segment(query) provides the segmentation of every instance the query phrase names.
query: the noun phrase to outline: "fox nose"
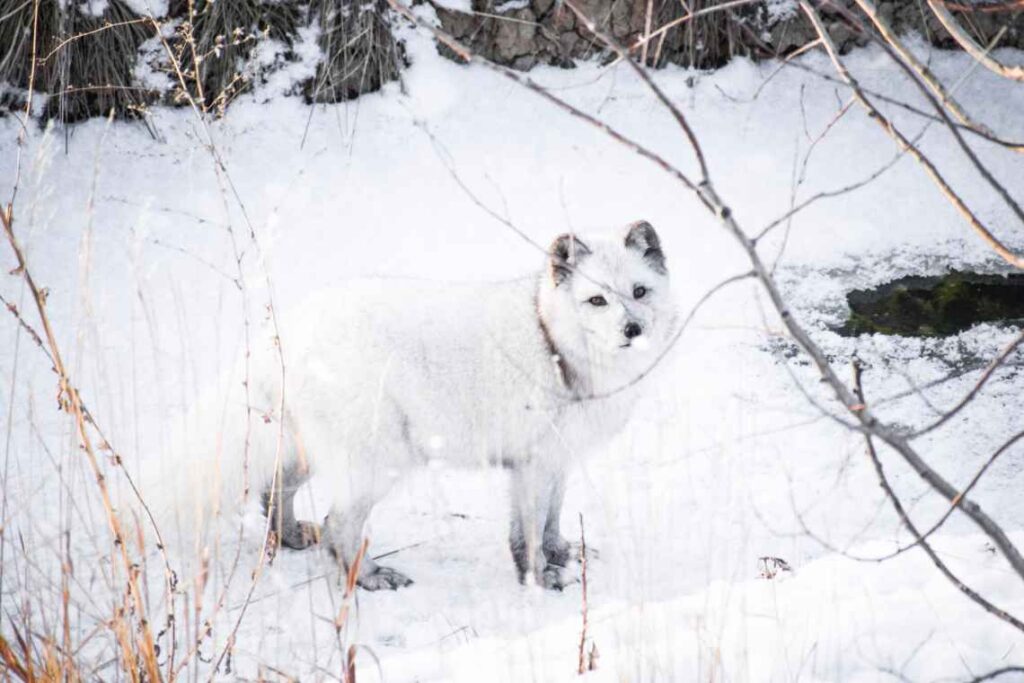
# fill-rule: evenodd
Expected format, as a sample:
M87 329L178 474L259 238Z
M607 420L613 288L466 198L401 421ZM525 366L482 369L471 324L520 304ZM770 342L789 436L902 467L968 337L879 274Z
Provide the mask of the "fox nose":
M634 322L630 322L625 326L624 330L624 334L627 339L632 339L641 335L642 333L642 329L638 323Z

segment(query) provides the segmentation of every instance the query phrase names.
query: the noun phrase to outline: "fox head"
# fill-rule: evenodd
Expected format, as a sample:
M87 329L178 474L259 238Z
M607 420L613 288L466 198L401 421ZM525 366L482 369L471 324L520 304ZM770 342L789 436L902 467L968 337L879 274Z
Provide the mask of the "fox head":
M556 238L549 251L547 268L541 282L538 300L538 311L556 349L576 365L584 363L594 368L617 369L624 372L650 364L670 338L675 317L665 256L655 229L647 221L637 221L608 234L580 237L566 233Z

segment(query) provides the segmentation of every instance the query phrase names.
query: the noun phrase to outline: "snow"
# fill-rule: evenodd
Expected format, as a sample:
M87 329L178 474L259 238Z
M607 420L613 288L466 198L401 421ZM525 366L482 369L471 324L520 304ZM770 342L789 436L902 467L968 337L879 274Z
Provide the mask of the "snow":
M79 5L79 9L88 16L97 17L101 17L107 10L109 6L108 0L88 0Z
M794 0L767 0L766 5L768 20L768 25L772 25L776 23L793 17L799 10L798 3Z
M472 14L473 12L471 0L432 0L432 5L452 11Z
M540 268L538 251L481 209L460 185L542 245L562 231L615 226L643 217L660 230L681 309L687 311L713 284L749 268L741 252L692 197L654 166L497 74L444 61L425 38L407 34L411 65L399 83L353 102L310 109L277 78L233 104L225 118L203 127L187 109L153 109L158 143L141 126L95 119L64 131L32 127L22 148L15 117L0 118L0 171L5 199L21 164L15 223L36 280L50 289L48 311L89 408L134 473L147 458L175 463L171 443L198 397L232 368L245 346L245 316L254 349L273 348L268 302L287 314L309 295L361 275L479 282L520 276ZM879 556L910 540L880 492L861 439L823 416L803 393L834 409L805 359L795 355L757 286L741 282L709 299L653 381L629 428L572 473L562 530L578 537L582 514L588 544L601 552L588 566L589 637L600 655L587 681L964 680L998 667L1024 664L1018 633L961 596L917 549L881 564L851 560L825 548L804 529L853 556ZM575 679L581 623L581 585L554 594L516 584L507 546L505 472L453 470L436 462L402 483L371 519L371 551L417 581L396 593L359 593L345 643L357 643L359 681L555 681ZM1003 269L911 159L905 158L860 191L812 205L760 243L796 311L841 371L855 353L866 365L866 393L885 419L920 428L958 400L1016 330L984 324L947 340L845 339L831 331L845 312L842 293L913 273L936 274L955 268ZM53 409L54 381L46 360L6 313L0 320L0 409L13 411L5 500L4 616L30 604L40 627L58 615L62 529L69 527L74 554L74 635L82 638L116 601L102 511L67 418ZM693 122L718 190L752 233L789 209L794 170L816 134L834 118L846 95L804 71L762 64L738 60L711 74L668 68L655 77ZM263 665L306 680L341 675L340 650L333 625L342 593L319 553L281 550L262 576L239 629L230 676L255 678ZM530 76L694 174L697 165L673 122L628 70L584 63L574 70L537 69ZM998 372L974 405L917 445L954 486L964 486L995 447L1020 428L1020 365ZM797 199L860 180L891 159L895 148L875 123L853 108L815 149ZM934 539L938 553L969 583L1012 614L1024 613L1022 584L967 520L955 514ZM929 66L948 83L971 71L957 97L1008 138L1024 139L1024 90L972 66L962 55L935 52ZM1024 247L1015 219L971 169L940 127L931 126L922 140L928 153L1009 244ZM200 646L204 661L221 650L240 609L260 549L262 523L254 502L245 512L239 571L221 611L206 598L215 631ZM1020 449L998 459L973 496L1023 543ZM890 451L881 450L886 469L923 528L946 509ZM919 102L876 50L849 54L849 65L868 87ZM1017 193L1020 159L972 140L993 173ZM222 588L238 543L231 523L212 555L211 588ZM162 573L150 539L147 569L151 608L159 614ZM19 278L4 276L0 292L25 312L32 308ZM757 578L761 556L783 557L795 570L770 579ZM111 642L96 636L82 652L101 663L112 657ZM308 511L331 483L316 481L298 501ZM915 135L921 122L897 107L884 111ZM205 146L210 134L228 172L218 170ZM812 53L800 64L829 72L825 58ZM107 477L124 501L125 482L111 469ZM194 565L180 574L186 589L195 577ZM3 247L4 272L14 264Z
M529 0L508 0L495 5L494 10L496 13L500 14L522 9L529 7Z
M126 5L136 14L140 16L150 16L156 18L164 17L167 14L170 0L124 0Z

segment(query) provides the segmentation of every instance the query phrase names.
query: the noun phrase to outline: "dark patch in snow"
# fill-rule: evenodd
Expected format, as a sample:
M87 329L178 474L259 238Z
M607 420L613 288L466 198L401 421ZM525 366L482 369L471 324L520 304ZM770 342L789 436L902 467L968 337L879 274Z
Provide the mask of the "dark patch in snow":
M954 271L941 277L904 277L872 289L857 289L846 294L851 316L836 331L844 337L872 333L906 336L934 337L952 335L968 329L979 323L1021 324L1024 320L1024 274L994 275Z

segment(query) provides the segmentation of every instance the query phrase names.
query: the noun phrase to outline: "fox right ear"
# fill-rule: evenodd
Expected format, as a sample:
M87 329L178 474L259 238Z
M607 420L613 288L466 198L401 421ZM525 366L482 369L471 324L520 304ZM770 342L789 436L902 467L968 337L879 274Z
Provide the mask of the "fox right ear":
M550 270L553 281L556 287L568 279L581 258L590 253L590 249L572 233L565 233L556 238L549 249L550 261Z

